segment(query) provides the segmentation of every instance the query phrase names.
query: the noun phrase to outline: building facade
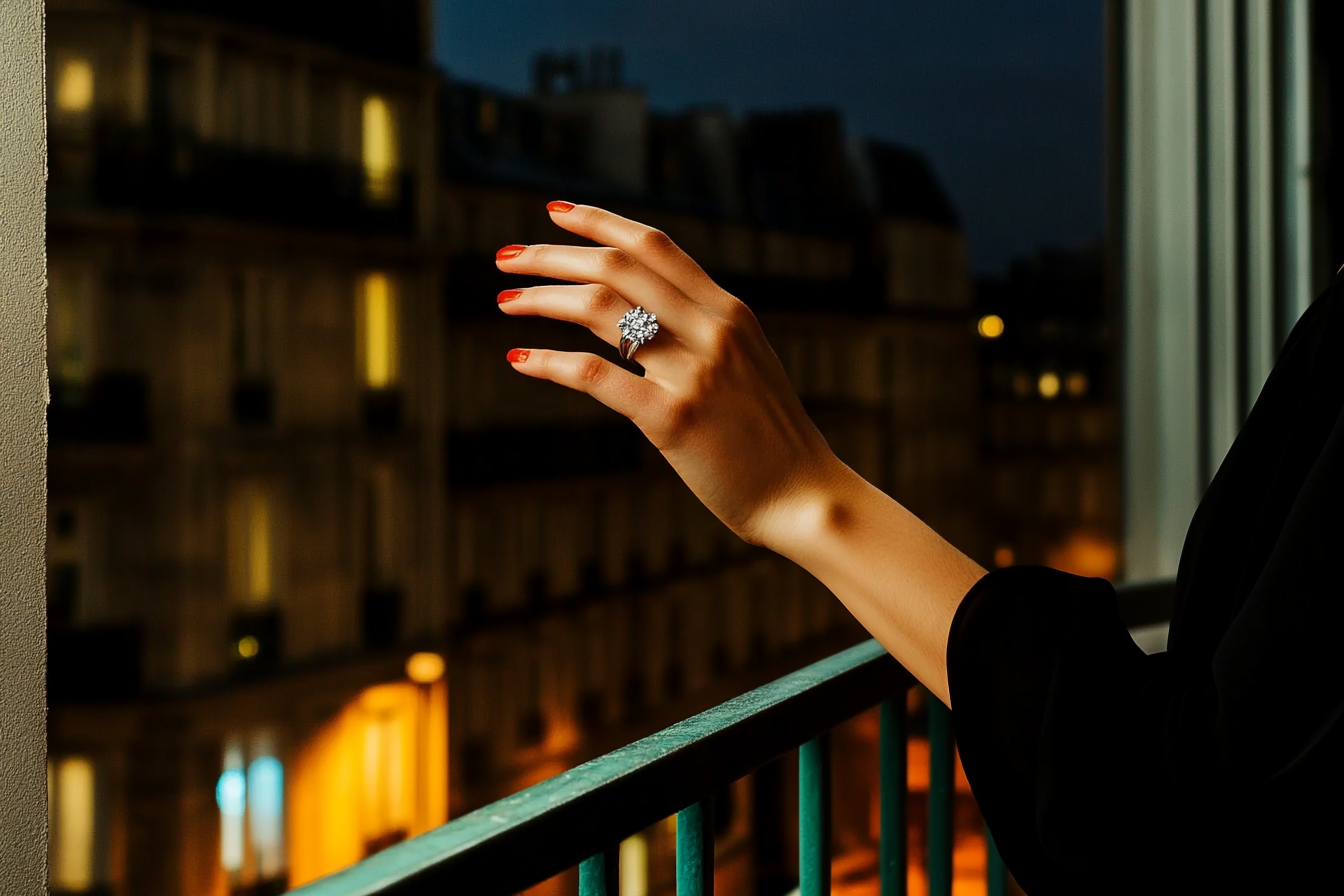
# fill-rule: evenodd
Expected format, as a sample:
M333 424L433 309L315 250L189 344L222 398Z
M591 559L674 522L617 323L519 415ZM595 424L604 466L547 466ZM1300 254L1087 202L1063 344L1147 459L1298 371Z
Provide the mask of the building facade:
M793 564L742 544L703 509L630 425L584 397L518 376L502 358L517 343L592 347L591 335L545 321L504 318L491 298L510 283L494 269L493 250L507 243L558 240L542 209L549 198L599 202L662 228L757 310L790 375L838 454L977 558L985 554L978 527L976 341L960 228L927 165L905 149L848 142L834 114L733 118L716 109L659 115L619 79L619 56L539 59L533 96L513 96L448 80L429 66L424 5L389 1L361 14L199 2L51 3L50 363L52 380L50 529L52 890L66 892L257 895L304 883L854 641L862 634L836 601ZM773 770L720 796L725 884L788 878L785 776ZM661 828L626 845L655 889L670 854Z

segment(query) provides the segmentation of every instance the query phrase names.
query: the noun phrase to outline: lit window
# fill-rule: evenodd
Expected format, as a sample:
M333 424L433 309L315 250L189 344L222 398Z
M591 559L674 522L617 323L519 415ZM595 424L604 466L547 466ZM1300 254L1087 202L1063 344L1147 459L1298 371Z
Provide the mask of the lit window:
M396 176L398 167L396 129L392 108L386 99L378 95L369 95L364 100L362 114L362 158L365 175L366 196L371 202L386 203L396 200Z
M247 885L280 877L285 869L283 832L284 810L284 775L282 763L275 755L273 739L268 731L256 731L245 745L243 737L230 737L224 749L223 769L216 786L216 799L220 814L220 863L235 885Z
M52 263L48 273L48 296L49 310L48 347L49 365L52 378L61 384L82 385L87 381L89 371L87 343L92 280L87 271L73 269L65 265Z
M1065 389L1070 396L1075 397L1080 397L1085 394L1088 388L1088 379L1085 373L1076 370L1068 375L1065 382Z
M619 896L648 896L648 845L644 834L636 834L621 841L619 852Z
M1052 399L1058 396L1061 387L1059 376L1053 372L1046 372L1041 374L1038 380L1038 390L1040 395L1047 399Z
M75 892L89 890L97 883L96 866L96 782L94 765L88 757L71 756L48 760L49 812L49 864L51 889Z
M271 497L266 487L259 483L251 482L237 486L230 497L228 512L228 565L230 593L234 603L248 609L261 609L271 604L273 596L273 513Z
M93 105L95 80L93 67L88 59L81 56L67 56L58 63L56 72L55 103L58 112L65 115L77 116L88 112Z
M442 678L445 670L445 663L443 657L439 654L431 652L420 652L412 655L408 660L406 666L407 676L413 681L420 684L431 684Z
M993 339L999 337L1004 331L1004 322L1001 317L992 314L981 317L977 326L978 331L981 336L988 339Z
M364 384L368 389L381 390L395 386L398 373L398 304L394 281L385 272L370 272L360 278L358 290L357 331L358 364Z

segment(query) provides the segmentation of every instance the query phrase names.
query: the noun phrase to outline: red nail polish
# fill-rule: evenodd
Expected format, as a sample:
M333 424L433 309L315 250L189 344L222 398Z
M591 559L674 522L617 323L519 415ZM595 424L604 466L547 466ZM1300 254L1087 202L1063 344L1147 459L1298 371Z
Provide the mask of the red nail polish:
M526 248L526 246L516 244L503 247L497 251L496 256L497 260L502 260L514 258L521 254Z
M553 201L547 204L547 211L563 213L570 211L575 208L574 204L563 201Z
M522 289L509 289L499 293L497 299L498 303L502 304L517 298L522 295Z
M530 354L529 350L521 349L511 349L506 356L509 363L521 363L526 361Z

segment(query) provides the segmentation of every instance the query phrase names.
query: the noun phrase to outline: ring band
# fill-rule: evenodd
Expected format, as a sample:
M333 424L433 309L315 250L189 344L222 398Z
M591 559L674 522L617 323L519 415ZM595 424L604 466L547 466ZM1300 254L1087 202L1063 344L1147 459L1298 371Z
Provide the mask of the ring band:
M633 359L637 351L656 336L660 329L656 315L647 311L641 306L637 306L624 314L617 324L621 334L619 345L619 351L623 360L629 361Z

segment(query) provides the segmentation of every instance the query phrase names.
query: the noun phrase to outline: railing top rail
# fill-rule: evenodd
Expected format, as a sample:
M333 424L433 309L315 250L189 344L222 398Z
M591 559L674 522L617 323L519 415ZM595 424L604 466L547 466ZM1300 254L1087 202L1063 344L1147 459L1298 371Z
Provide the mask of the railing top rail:
M566 869L615 842L682 809L862 711L908 688L914 680L877 642L869 640L841 652L404 843L389 848L356 865L295 891L303 896L402 896L423 893L485 895L514 893Z

